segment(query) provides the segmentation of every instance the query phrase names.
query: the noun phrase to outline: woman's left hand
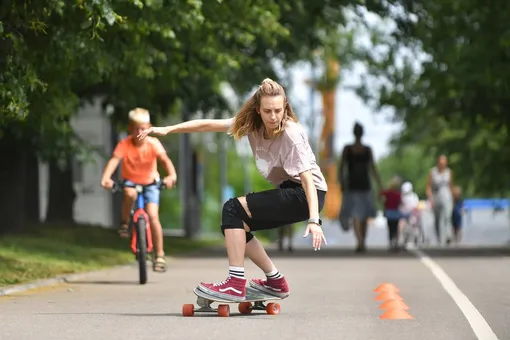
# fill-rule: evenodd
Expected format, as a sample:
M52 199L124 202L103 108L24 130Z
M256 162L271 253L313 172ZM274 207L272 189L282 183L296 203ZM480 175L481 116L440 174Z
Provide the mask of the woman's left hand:
M151 127L142 131L137 135L138 139L142 140L146 138L149 134L153 134L159 136L163 136L167 134L168 133L168 129L165 127Z
M323 240L324 241L324 245L328 245L326 239L322 230L322 227L314 223L309 223L306 228L303 237L307 237L311 232L312 236L312 244L314 248L315 251L320 250L321 245Z

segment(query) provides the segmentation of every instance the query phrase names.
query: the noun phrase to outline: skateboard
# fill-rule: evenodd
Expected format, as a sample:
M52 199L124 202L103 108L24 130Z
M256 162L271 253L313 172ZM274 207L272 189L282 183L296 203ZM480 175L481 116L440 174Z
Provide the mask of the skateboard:
M242 302L235 302L221 299L210 295L197 288L194 289L194 293L197 297L197 304L200 308L195 308L194 304L184 304L182 308L182 316L192 316L196 313L217 313L219 316L226 317L230 316L230 308L229 304L238 304L238 309L240 313L245 315L249 314L254 310L266 311L267 314L272 315L280 314L280 305L277 303L271 302L264 304L265 302L272 301L282 300L282 298L267 294L251 287L246 287L246 300ZM213 302L223 303L216 308L211 307Z

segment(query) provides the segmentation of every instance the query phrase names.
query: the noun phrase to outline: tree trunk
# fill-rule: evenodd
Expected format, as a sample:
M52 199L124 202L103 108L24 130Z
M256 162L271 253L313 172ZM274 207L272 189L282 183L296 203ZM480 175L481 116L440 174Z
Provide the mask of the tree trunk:
M116 227L120 225L121 221L121 216L123 196L122 193L112 194L112 226ZM111 121L110 122L111 141L112 149L108 150L111 155L114 148L118 142L118 134L116 130L115 124ZM114 179L119 179L118 172L118 168L114 174Z
M51 160L49 163L49 184L48 205L45 223L74 224L74 203L76 198L76 194L73 187L72 164L71 159L67 158L63 167L59 166L58 160Z
M26 155L26 182L25 189L25 212L26 222L32 224L36 224L40 223L40 206L39 183L39 161L36 153L33 148L27 148Z
M0 159L3 159L0 163L0 215L3 219L0 223L0 234L11 232L22 232L25 226L25 201L26 171L27 167L26 160L26 152L28 148L26 144L15 139L15 136L8 131L3 130L4 134L0 140Z

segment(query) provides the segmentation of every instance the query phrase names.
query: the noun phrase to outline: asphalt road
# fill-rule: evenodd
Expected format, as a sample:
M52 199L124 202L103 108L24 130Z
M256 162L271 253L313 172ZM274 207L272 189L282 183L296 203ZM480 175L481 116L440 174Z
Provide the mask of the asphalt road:
M464 216L464 221L462 245L470 247L477 246L497 246L510 241L510 216L508 212L502 212L494 215L491 210L474 211L470 216ZM333 221L328 223L324 226L325 232L328 237L328 245L336 247L354 247L355 243L355 239L354 234L350 231L346 233L341 230L338 223ZM367 242L368 247L386 247L387 243L387 230L384 219L377 219L369 230ZM423 218L424 230L427 237L430 241L430 246L437 246L433 225L432 214L426 213ZM307 244L307 240L303 240L296 232L294 239L294 244L304 246Z
M324 227L331 244L319 252L313 252L297 233L295 239L298 249L293 253L279 253L275 250L270 251L278 268L286 275L291 285L292 296L280 302L282 312L274 317L257 311L247 316L239 316L236 305L231 305L232 317L224 318L211 314L181 317L181 305L197 300L191 290L202 280L223 280L227 274L224 250L170 260L168 273L150 273L149 283L143 286L136 284L137 267L127 267L94 274L73 282L0 298L0 339L18 340L89 339L130 340L153 339L256 339L276 337L280 339L336 339L362 340L439 339L458 340L481 339L510 339L510 296L507 292L510 285L510 246L506 245L510 233L503 220L491 224L486 217L484 223L475 222L471 226L471 237L466 227L466 247L447 249L426 248L421 251L396 254L390 254L385 249L385 229L372 228L368 253L359 255L353 253L352 234L339 232L335 224ZM398 294L409 308L410 320L379 319L385 311L378 307L384 302L376 300L375 288L386 282L392 283L399 288ZM260 272L248 261L246 267L247 277L259 276ZM476 248L469 240L477 235L480 239Z

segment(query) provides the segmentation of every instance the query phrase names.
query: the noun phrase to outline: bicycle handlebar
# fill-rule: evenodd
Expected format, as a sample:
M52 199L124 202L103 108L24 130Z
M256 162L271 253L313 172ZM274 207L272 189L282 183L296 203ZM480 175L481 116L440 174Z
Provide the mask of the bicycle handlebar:
M144 185L138 184L126 186L129 187L136 188L136 186L147 187L156 184L160 190L161 189L166 188L166 187L165 183L161 180L148 184ZM124 181L114 181L114 183L111 189L112 193L115 193L121 191L126 185Z

